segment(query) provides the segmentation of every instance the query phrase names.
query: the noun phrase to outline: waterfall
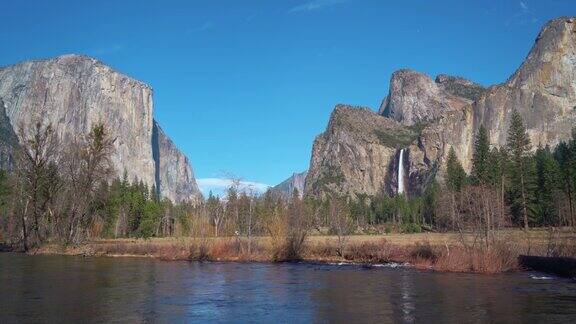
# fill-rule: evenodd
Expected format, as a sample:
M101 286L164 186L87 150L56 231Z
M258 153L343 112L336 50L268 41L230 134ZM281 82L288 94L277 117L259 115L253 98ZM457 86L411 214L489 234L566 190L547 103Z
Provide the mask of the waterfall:
M404 193L404 163L403 161L404 149L401 149L400 151L398 167L398 177L397 194L399 195Z

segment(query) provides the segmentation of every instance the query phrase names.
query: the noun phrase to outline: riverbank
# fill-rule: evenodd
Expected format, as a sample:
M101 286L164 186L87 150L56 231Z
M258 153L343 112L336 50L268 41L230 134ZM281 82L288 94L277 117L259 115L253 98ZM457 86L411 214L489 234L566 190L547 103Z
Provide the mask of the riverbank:
M489 246L481 242L477 236L471 234L443 233L433 233L348 236L341 240L334 236L309 236L294 256L290 258L278 257L285 246L268 237L256 237L249 240L244 237L197 238L181 237L142 239L122 239L94 240L78 246L63 246L59 244L48 244L29 252L33 254L52 254L117 257L150 257L168 261L179 260L213 261L218 262L265 262L302 261L306 262L379 264L392 263L409 264L417 268L448 272L496 273L522 270L517 257L526 254L545 256L549 255L574 257L576 253L576 234L571 231L556 231L553 237L547 230L532 230L528 239L523 231L511 230L498 233L496 241Z

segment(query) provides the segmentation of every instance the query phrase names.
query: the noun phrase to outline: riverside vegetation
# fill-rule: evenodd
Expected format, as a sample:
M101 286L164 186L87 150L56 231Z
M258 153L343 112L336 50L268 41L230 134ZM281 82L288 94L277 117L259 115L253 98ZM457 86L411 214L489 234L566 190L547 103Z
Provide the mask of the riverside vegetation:
M271 190L261 195L239 188L237 180L229 189L224 200L211 194L200 204L172 204L168 199L161 199L155 187L149 188L138 180L114 174L111 161L114 139L110 137L104 124L94 125L89 133L65 147L59 145L54 127L37 121L32 128L19 128L21 140L13 170L0 172L0 240L15 249L33 253L65 253L107 255L144 255L173 260L268 261L290 261L299 260L337 262L344 261L368 263L403 262L443 271L499 272L518 269L517 256L521 254L556 256L574 256L576 181L576 131L571 139L556 146L533 149L520 115L514 111L505 147L491 147L486 130L482 126L475 138L472 174L466 174L453 149L449 155L444 183L430 182L420 197L388 196L329 197L325 199L310 197L299 198L297 191L287 200Z

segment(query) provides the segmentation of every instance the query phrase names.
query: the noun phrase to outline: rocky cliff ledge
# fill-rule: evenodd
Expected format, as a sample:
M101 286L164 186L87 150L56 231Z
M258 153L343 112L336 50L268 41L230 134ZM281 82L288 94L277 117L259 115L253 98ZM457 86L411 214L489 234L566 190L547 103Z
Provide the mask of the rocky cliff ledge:
M298 190L299 196L303 197L304 192L305 180L308 172L306 171L299 173L295 173L290 177L284 181L277 185L272 188L272 190L278 193L283 197L288 198L292 197L294 189Z
M479 85L465 79L457 77L444 75L439 75L435 81L426 75L412 70L404 69L393 73L390 83L388 96L384 99L379 111L383 116L391 118L406 125L410 125L428 122L436 120L445 114L453 111L462 109L465 106L470 104L484 92L484 88Z
M112 158L117 174L121 176L125 170L130 179L140 179L149 186L156 185L156 165L153 155L153 110L152 89L147 85L115 71L97 60L86 56L78 55L65 55L53 59L25 62L0 69L0 97L4 100L7 115L13 128L17 129L20 125L27 127L33 120L38 119L51 123L56 127L59 137L63 143L69 142L80 134L86 134L95 123L103 122L115 138L116 153ZM164 196L175 201L181 201L200 196L194 177L173 178L157 187ZM170 155L165 157L165 167L171 167L170 160L176 157L175 148L169 150ZM165 168L163 174L180 174L180 171L170 171ZM165 149L159 149L161 155Z
M397 185L398 153L403 148L408 153L404 162L408 194L419 193L429 180L436 178L442 182L449 147L454 147L466 170L470 171L474 137L481 124L487 128L492 145L501 146L505 144L511 113L515 108L523 117L534 146L548 144L553 145L570 136L572 129L576 124L576 18L562 17L549 22L544 26L527 58L513 75L504 83L486 88L462 78L443 75L437 76L435 80L423 74L409 70L400 70L392 75L389 93L383 101L378 114L366 109L347 110L346 118L342 118L343 107L337 106L331 117L327 130L315 139L305 190L307 194L323 195L329 192L350 195L392 193ZM404 139L391 145L387 141L399 136Z
M418 126L409 126L403 125L389 118L383 117L368 108L338 105L332 113L329 124L326 131L315 139L309 170L306 178L305 193L313 196L366 194L373 195L386 191L390 191L390 185L393 181L394 172L389 172L390 165L400 148L407 147L417 139L420 131Z

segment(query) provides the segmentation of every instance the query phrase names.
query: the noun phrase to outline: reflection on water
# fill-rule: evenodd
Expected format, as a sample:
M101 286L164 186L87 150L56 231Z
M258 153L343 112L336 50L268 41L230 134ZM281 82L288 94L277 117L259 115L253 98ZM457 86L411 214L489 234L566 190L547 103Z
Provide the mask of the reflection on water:
M88 258L57 256L30 256L15 254L0 254L0 322L29 321L57 321L92 322L96 321L147 322L217 321L226 322L454 322L576 322L576 285L573 281L560 279L538 280L541 274L524 273L493 276L464 274L445 274L419 271L405 268L395 269L384 268L364 269L359 267L298 264L258 264L166 262L144 259L112 258Z

